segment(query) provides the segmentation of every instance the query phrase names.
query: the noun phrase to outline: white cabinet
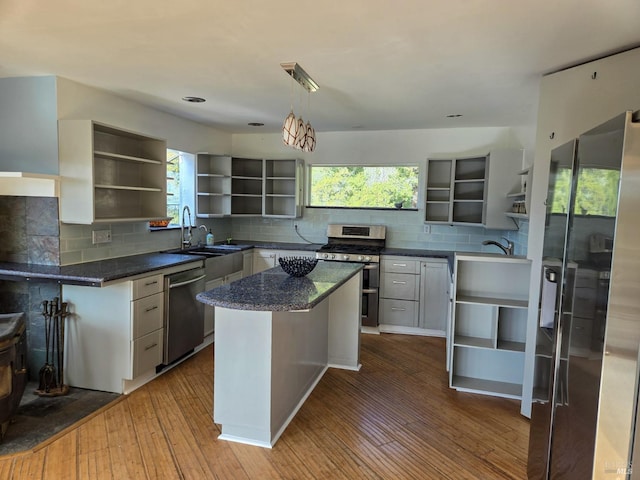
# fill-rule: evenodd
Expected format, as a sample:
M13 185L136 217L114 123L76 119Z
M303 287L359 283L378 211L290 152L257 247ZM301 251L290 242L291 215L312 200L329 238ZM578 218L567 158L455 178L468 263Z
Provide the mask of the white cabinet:
M295 218L300 217L302 212L303 192L303 187L304 183L303 178L304 169L302 160L297 159L287 160L272 160L266 159L264 165L264 201L263 214L265 217L288 218Z
M521 399L522 392L530 268L529 260L499 255L475 254L456 254L454 270L454 300L450 332L450 386L458 390Z
M199 153L196 157L196 193L197 197L196 216L205 218L227 216L260 216L280 218L295 218L301 216L303 199L303 182L304 165L301 159L261 159L243 158Z
M380 331L385 332L440 336L445 336L445 330L449 315L450 303L449 297L450 279L448 260L439 258L393 256L384 255L381 260L380 315Z
M164 275L199 267L203 262L198 261L165 269L159 272L133 277L102 287L62 285L63 298L69 304L71 314L66 320L65 375L68 385L75 387L121 393L128 393L156 376L155 367L163 362L164 340Z
M451 277L448 259L440 258L421 259L420 265L421 273L420 304L418 327L430 331L435 335L440 336L444 336L449 318L451 305L450 300Z
M132 221L166 218L166 141L119 129L88 120L60 120L58 128L59 140L60 187L60 221L68 223L89 224L103 222Z
M417 327L418 323L420 280L420 262L414 258L395 256L385 256L381 259L380 306L379 324L383 325L382 330L387 326Z
M514 229L515 225L503 214L510 206L510 201L507 197L508 193L514 190L517 179L516 172L522 168L523 150L495 150L487 155L427 160L427 169L425 215L425 221L429 223L452 224L484 226L493 229Z
M231 156L213 155L206 153L197 153L196 158L196 216L202 218L209 218L226 216L231 213Z

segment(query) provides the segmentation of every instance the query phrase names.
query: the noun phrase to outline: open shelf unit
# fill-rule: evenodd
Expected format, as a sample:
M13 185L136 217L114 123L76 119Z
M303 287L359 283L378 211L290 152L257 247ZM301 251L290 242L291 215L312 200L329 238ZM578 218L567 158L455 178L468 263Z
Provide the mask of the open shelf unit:
M61 221L68 223L81 223L86 224L106 222L146 220L166 218L166 141L87 120L60 120L59 125L60 172L61 180Z
M488 156L478 156L474 157L445 159L428 159L427 168L425 221L432 223L461 224L467 224L481 225L484 221L486 190L486 180L488 161Z
M454 270L454 305L450 330L450 386L455 389L510 398L521 398L524 369L530 264L529 260L501 255L473 254L456 255Z
M263 159L241 158L201 153L197 155L197 167L196 184L197 200L196 215L200 217L243 216L259 216L285 218L299 218L302 212L304 163L299 159Z
M515 206L516 202L521 202L524 207L524 212L512 211L505 211L505 216L516 219L529 219L529 210L530 206L528 190L531 179L531 168L526 168L516 173L521 177L518 185L518 189L507 194L506 197L511 201L513 206Z
M293 218L301 216L301 212L303 196L303 161L298 159L284 160L274 160L266 159L264 165L264 201L263 216L268 217Z
M206 153L198 153L196 156L196 217L209 218L225 216L230 214L231 210L231 157L222 155L213 155Z

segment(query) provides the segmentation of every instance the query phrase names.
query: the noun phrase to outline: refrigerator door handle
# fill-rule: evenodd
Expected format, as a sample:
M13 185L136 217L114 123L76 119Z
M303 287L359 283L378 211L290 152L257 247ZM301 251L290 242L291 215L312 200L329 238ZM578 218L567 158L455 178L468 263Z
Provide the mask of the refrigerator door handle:
M542 289L540 313L540 318L539 322L541 328L553 329L557 302L557 273L552 269L548 267L544 267L544 277Z

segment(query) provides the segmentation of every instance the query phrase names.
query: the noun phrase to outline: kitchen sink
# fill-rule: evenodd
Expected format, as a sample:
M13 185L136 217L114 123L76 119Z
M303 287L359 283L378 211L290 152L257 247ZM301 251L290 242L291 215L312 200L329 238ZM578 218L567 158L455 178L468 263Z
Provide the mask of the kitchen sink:
M218 252L202 249L197 249L195 250L186 250L179 252L181 253L189 255L197 255L211 257L223 256L231 252Z

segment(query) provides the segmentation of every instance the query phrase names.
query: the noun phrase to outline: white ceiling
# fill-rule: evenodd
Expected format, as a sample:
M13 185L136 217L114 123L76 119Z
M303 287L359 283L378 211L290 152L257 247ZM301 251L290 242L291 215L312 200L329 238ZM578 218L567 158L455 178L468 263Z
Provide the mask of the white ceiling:
M320 86L320 91L309 95L297 84L293 87L293 108L319 131L382 130L460 127L534 125L537 108L537 92L541 75L640 45L640 0L318 0L179 0L0 0L0 76L56 75L114 92L142 103L231 132L278 132L292 102L291 78L279 67L281 62L298 62ZM180 100L187 95L205 97L206 104L189 104ZM264 128L248 127L247 122L264 122ZM458 119L445 118L452 113L464 114Z

